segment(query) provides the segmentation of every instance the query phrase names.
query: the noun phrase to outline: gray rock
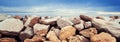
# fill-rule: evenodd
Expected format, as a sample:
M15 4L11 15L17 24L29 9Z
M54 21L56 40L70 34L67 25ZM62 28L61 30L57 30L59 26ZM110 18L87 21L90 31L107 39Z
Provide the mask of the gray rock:
M2 34L9 35L15 35L19 33L23 28L23 22L21 20L17 19L7 19L3 21L0 23L0 31Z
M69 19L74 25L78 24L82 23L81 22L80 18L76 17L73 17Z
M57 25L61 28L65 27L66 26L72 26L73 24L70 20L62 18L59 18L57 21Z
M3 20L13 17L10 15L4 14L0 14L0 21L4 21Z
M25 29L25 30L20 33L19 38L22 40L24 40L33 36L33 32L32 28L28 27Z
M85 15L80 15L80 18L85 21L91 21L92 19L93 18Z
M92 27L92 23L89 21L84 23L85 28L87 28Z
M108 32L114 36L118 38L120 37L120 31L119 33L120 29L120 24L113 22L103 20L99 19L93 19L92 22L93 26L100 30L106 30L104 31Z

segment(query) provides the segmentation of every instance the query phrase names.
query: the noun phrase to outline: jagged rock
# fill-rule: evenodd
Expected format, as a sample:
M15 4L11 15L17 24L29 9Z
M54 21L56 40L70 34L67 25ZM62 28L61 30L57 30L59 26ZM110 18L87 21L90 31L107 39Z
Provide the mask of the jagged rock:
M57 21L57 25L61 28L65 27L66 26L72 26L73 24L70 20L62 18L59 18Z
M34 29L33 29L35 34L39 35L44 36L47 34L49 27L49 25L38 24L38 23L34 25Z
M59 19L57 18L62 18L58 16L59 17L50 18L46 19L42 19L41 18L40 23L48 25L53 25L57 23L55 22Z
M9 18L13 18L12 17L11 15L4 14L0 14L0 21L2 21Z
M97 32L96 28L91 28L87 29L80 31L80 35L81 34L84 36L89 38L90 37L96 34L97 34Z
M78 24L82 23L81 22L80 18L74 17L69 19L74 25Z
M64 40L69 37L73 35L75 35L76 29L74 27L70 26L65 26L67 27L63 27L60 32L59 34L59 38L62 40ZM72 31L72 32L71 33L71 31Z
M0 23L0 32L5 35L17 35L23 28L23 22L18 19L7 19L3 21Z
M84 15L80 15L80 18L85 21L91 21L93 19L91 17Z
M69 42L88 42L90 41L82 36L77 35L75 36L70 36L68 39Z
M46 37L52 42L61 42L58 38L55 32L51 30L50 30L47 35Z
M80 31L80 30L84 29L84 25L81 23L79 24L74 25L75 28Z
M24 26L29 27L27 26L32 26L39 21L38 18L38 16L33 15L31 16L26 16L27 19L24 25ZM37 22L37 20L38 20L38 21Z
M18 42L13 38L0 38L0 42Z
M95 35L90 38L91 40L91 42L116 42L116 40L114 36L113 38L110 34L102 32L102 33Z
M92 22L93 26L97 28L99 31L103 31L104 29L104 31L109 33L118 38L120 38L120 34L119 30L120 32L119 28L120 30L120 25L118 23L107 21L99 19L93 19Z
M89 28L92 27L92 23L89 21L90 22L85 22L84 24L85 28Z
M20 33L19 38L22 40L26 40L24 39L31 38L33 36L33 32L32 28L28 27L25 29L25 30Z

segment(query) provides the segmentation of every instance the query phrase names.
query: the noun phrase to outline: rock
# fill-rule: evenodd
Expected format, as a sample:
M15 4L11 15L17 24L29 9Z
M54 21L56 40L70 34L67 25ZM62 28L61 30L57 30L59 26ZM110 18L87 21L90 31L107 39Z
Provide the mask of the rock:
M73 24L71 21L63 18L59 18L57 21L57 25L61 28L65 27L66 26L72 26Z
M82 23L81 22L80 18L74 17L69 19L74 25L78 24Z
M18 42L13 38L0 38L0 42Z
M48 25L52 25L56 24L56 20L57 22L58 18L62 18L60 17L54 17L54 18L42 19L41 18L40 23Z
M79 24L74 25L75 28L79 31L83 29L84 29L84 21L83 20L79 20L82 22Z
M17 15L13 17L16 19L21 19L22 17Z
M95 35L90 38L91 40L91 42L116 42L116 40L114 36L113 38L110 34L102 32L102 33Z
M58 36L60 32L61 31L57 28L52 27L51 30L54 31L57 36Z
M92 27L92 23L89 21L84 23L85 28L89 28Z
M38 35L36 35L31 39L25 39L24 42L43 42L45 40L42 36Z
M40 17L35 17L30 21L29 26L32 27L37 23L39 22Z
M7 19L3 21L0 23L0 32L5 35L17 35L23 28L23 22L18 19Z
M74 27L70 26L65 26L67 27L63 27L60 32L59 37L61 40L64 40L69 37L73 35L75 35L76 29ZM71 31L72 31L72 32L71 33Z
M99 31L103 31L104 29L104 32L107 32L118 38L120 38L120 34L119 30L120 32L119 28L120 30L120 25L118 23L114 22L107 21L99 19L93 19L92 22L93 26L99 30Z
M77 35L75 36L70 36L68 39L69 42L88 42L90 41L82 36Z
M67 40L63 40L60 42L67 42Z
M120 17L120 16L110 16L110 18L115 19L119 19Z
M0 34L0 39L2 36L2 34Z
M31 16L26 16L27 19L24 25L25 27L32 26L39 21L38 18L38 16L33 15ZM38 20L38 21L37 22L37 20Z
M84 15L80 15L80 18L85 21L91 21L93 19L91 17Z
M0 14L0 21L2 21L9 18L13 18L12 17L11 15L4 14Z
M58 38L54 31L52 31L50 30L47 35L46 37L52 42L61 42Z
M28 27L25 29L25 30L20 33L19 38L22 40L26 40L24 39L31 38L33 36L33 32L32 28Z
M84 36L89 38L94 35L98 33L97 32L96 28L90 28L88 29L87 29L80 31L80 35L81 34Z
M35 34L39 35L44 36L47 34L49 27L49 25L38 24L38 23L34 25L34 29L33 29Z

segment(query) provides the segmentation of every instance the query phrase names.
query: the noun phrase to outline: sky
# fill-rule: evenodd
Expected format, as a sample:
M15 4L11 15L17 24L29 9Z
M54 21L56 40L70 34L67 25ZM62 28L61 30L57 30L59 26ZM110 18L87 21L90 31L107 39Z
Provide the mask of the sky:
M49 16L59 16L57 15L64 16L78 16L80 14L95 15L120 15L120 0L0 0L0 14L4 14L19 15L36 15L47 16L51 15Z

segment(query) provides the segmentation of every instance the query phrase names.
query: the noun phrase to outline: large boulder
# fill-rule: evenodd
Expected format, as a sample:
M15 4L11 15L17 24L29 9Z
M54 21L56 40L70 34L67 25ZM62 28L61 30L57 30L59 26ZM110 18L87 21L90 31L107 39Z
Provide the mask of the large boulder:
M9 18L13 18L12 17L11 15L4 14L0 14L0 21L2 21Z
M21 20L17 19L7 19L3 21L0 23L0 31L2 34L9 35L17 35L23 28L23 22Z

